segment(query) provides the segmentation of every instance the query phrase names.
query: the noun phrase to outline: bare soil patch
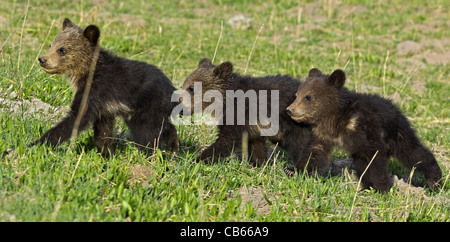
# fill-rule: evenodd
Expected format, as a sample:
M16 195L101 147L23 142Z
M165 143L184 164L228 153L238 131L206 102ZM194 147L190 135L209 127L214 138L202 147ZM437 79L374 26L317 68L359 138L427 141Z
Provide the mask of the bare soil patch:
M63 107L54 107L38 99L32 97L30 100L21 100L14 91L8 97L0 95L0 112L3 112L7 110L11 113L15 114L19 114L24 113L22 114L36 115L42 117L55 116L59 115L67 109Z

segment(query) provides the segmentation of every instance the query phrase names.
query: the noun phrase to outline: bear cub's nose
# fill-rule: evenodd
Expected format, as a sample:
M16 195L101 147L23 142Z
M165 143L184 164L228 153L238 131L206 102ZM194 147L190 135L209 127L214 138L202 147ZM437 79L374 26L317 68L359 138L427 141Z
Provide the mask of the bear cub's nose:
M41 66L44 64L45 64L46 60L44 58L40 57L39 56L38 60Z
M290 117L292 115L292 111L293 111L289 106L286 110L287 113Z

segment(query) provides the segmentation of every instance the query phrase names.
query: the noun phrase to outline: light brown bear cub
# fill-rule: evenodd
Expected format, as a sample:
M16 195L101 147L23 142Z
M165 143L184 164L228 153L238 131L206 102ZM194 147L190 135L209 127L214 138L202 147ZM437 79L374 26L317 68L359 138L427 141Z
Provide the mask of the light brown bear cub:
M88 128L91 123L94 129L94 141L99 151L107 157L113 154L113 131L115 118L121 116L129 128L132 138L143 150L148 151L148 148L159 147L161 143L165 144L170 147L172 151L177 152L179 148L177 133L175 127L169 122L169 116L174 105L171 101L171 96L175 89L163 72L154 66L141 62L118 57L103 49L100 49L94 71L92 84L87 101L87 107L78 127L80 131ZM61 122L42 135L40 139L36 140L32 145L43 143L55 145L70 138L75 124L75 120L80 112L81 103L89 74L95 51L99 47L98 42L100 35L100 31L96 25L90 25L84 29L77 26L66 18L63 23L63 30L52 43L49 51L38 59L43 69L49 74L63 74L67 76L76 89L70 112Z
M372 187L379 191L384 192L388 191L391 186L388 174L388 161L391 156L395 157L405 166L409 168L415 167L418 171L424 174L428 186L436 190L441 184L442 174L440 168L431 152L421 144L409 122L399 109L388 100L376 95L355 93L344 87L345 79L345 73L341 70L336 70L330 75L325 75L317 69L311 69L308 78L298 89L295 101L287 108L287 112L294 121L312 124L314 133L320 137L342 147L352 156L358 176L364 175L362 179L364 188Z

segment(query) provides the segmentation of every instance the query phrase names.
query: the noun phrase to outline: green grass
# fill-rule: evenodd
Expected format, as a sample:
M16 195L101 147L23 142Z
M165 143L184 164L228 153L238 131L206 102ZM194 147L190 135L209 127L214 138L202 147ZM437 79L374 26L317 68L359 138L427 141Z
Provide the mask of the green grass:
M34 97L54 106L69 106L74 92L69 83L61 76L45 74L35 59L47 50L49 44L61 30L62 20L67 16L82 27L95 22L101 29L101 46L123 57L149 62L161 68L178 89L202 57L213 58L216 50L215 63L231 60L238 72L255 75L283 74L304 77L312 66L327 72L340 67L346 71L348 78L347 86L353 90L371 92L390 97L397 95L396 103L410 119L425 145L432 150L443 171L444 177L448 179L450 146L449 126L450 108L449 63L427 59L426 52L444 55L449 50L448 1L326 1L192 1L151 1L67 1L63 3L52 1L4 1L0 6L0 81L1 98L17 92L16 100L29 100ZM388 194L357 190L357 181L346 175L323 177L285 176L282 169L288 158L277 150L273 153L281 159L262 168L254 168L232 157L221 163L212 165L198 164L194 162L201 148L214 142L215 128L194 126L177 126L182 151L175 156L159 152L147 158L128 141L119 141L122 133L117 136L116 155L107 160L98 155L92 140L92 131L81 133L73 150L66 143L58 147L38 146L27 148L29 144L63 117L50 118L46 115L32 115L23 111L13 112L2 103L0 117L0 221L450 221L450 185L448 180L443 188L434 192L426 189L424 194L400 189L395 185ZM248 29L233 29L225 22L240 12L253 19ZM423 45L422 51L401 56L397 52L396 45L409 39ZM409 172L394 162L390 165L392 174L409 176ZM337 149L332 158L348 156ZM125 130L124 124L118 121L116 130ZM244 193L248 187L254 194Z

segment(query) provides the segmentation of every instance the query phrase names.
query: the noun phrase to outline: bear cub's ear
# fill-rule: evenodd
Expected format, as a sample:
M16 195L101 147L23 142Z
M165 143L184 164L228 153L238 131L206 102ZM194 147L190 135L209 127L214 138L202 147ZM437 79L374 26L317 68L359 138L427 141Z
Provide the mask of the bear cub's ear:
M69 28L71 28L78 27L76 25L72 23L70 19L66 18L65 18L63 22L63 27L62 29L63 31Z
M231 62L227 61L220 64L220 65L215 68L213 72L214 74L215 75L222 79L226 79L228 76L232 74L233 70L233 66Z
M312 68L309 72L308 77L317 77L322 75L322 72L316 68Z
M339 88L343 86L345 82L345 74L343 70L337 69L328 77L328 82L329 84Z
M201 59L198 65L198 68L203 68L214 67L214 66L211 60L207 58L203 58L202 61Z
M89 41L92 45L97 45L99 37L100 37L100 31L98 27L94 25L90 25L84 30L83 34Z

